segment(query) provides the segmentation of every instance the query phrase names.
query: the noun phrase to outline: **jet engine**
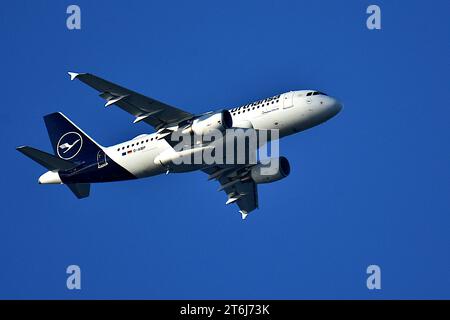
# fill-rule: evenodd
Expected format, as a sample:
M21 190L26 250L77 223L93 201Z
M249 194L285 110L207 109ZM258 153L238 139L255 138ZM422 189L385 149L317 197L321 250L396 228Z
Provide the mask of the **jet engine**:
M223 111L212 114L205 115L198 118L193 121L191 125L183 130L183 134L193 133L197 135L206 135L210 133L214 130L218 130L223 133L225 130L233 127L233 122L232 117L229 111L223 109Z
M252 168L250 172L250 176L256 184L269 183L277 181L282 179L288 176L290 172L290 165L288 160L284 157L280 157L278 158L274 158L270 159L269 163L263 164L261 163L256 165Z

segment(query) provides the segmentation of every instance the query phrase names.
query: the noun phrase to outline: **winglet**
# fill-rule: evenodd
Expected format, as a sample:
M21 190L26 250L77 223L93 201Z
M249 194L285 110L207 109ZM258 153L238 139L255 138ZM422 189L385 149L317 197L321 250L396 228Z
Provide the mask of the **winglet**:
M68 72L69 76L70 76L70 80L72 81L80 74L78 73L72 72Z
M247 211L243 210L238 211L241 213L241 216L244 221L248 215Z

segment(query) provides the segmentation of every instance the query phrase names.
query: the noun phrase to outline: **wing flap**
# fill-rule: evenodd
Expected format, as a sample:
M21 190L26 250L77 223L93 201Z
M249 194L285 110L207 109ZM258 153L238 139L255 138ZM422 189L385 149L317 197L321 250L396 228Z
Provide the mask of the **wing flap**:
M136 117L142 119L135 122L143 121L149 124L158 130L170 124L177 123L193 118L195 115L164 103L152 98L148 97L96 76L88 73L78 73L68 72L72 80L77 79L100 92L100 97L106 100L105 106L110 106L114 104Z
M226 204L236 203L238 206L243 219L245 219L248 213L258 208L258 198L257 185L252 179L246 178L241 178L240 171L248 169L244 166L228 167L221 167L217 166L204 169L202 170L209 175L209 180L213 179L217 179L221 186L217 191L225 191L227 198Z

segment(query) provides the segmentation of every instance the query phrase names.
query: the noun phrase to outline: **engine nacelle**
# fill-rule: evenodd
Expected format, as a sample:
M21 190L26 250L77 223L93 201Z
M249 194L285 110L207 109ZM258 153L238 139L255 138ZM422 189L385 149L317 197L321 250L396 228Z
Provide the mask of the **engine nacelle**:
M251 170L250 175L256 184L269 183L277 181L282 179L288 176L290 172L290 165L288 160L284 157L277 158L272 158L268 164L258 164L254 166Z
M224 132L225 130L233 127L233 122L232 117L229 111L223 109L223 111L215 113L211 115L206 115L196 119L193 121L192 125L182 131L184 134L189 133L193 133L197 135L205 135L210 133L215 130L219 130L220 132Z

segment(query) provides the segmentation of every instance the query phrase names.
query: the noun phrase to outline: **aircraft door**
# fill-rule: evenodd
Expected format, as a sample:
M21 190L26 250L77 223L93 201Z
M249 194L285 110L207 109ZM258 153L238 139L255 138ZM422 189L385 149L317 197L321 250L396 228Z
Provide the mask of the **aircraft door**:
M284 94L283 103L283 109L287 109L293 107L293 93L292 91Z
M103 150L100 150L97 154L97 159L98 167L99 169L105 167L107 164L108 166L107 157L107 156Z

